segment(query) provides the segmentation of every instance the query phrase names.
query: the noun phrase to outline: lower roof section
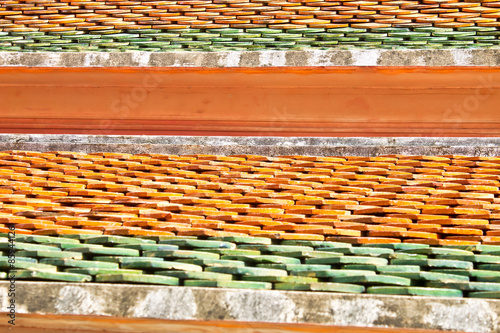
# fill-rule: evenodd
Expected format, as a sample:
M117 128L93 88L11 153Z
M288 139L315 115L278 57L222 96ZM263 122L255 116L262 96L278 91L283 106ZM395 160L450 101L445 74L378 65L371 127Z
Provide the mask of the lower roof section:
M434 330L472 332L500 332L498 317L500 310L500 300L484 300L420 297L356 295L324 293L320 292L314 294L302 292L222 289L105 284L88 285L68 283L16 282L16 329L24 328L51 329L81 330L87 332L120 327L124 329L134 328L143 332L156 332L159 326L171 332L186 331L186 327L201 332L224 332L295 332L299 331L316 332L360 332L359 328L367 332L389 332L407 330L414 333L423 330ZM7 307L9 282L0 282L0 295L3 310ZM5 329L8 325L6 318L0 325ZM141 322L142 317L150 320ZM150 319L161 319L163 322Z

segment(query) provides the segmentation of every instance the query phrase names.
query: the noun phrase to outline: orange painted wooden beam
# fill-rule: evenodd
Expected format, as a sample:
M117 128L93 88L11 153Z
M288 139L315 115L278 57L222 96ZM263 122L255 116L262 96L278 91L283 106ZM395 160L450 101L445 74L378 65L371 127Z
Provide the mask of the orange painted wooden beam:
M81 333L120 332L124 333L131 332L153 333L168 332L184 332L217 333L221 332L232 333L306 333L397 333L438 333L443 331L419 329L385 328L357 327L352 326L348 327L320 325L314 324L288 324L272 323L225 321L165 320L148 318L128 318L93 316L38 314L17 314L15 332L24 333L60 333L66 332ZM11 330L7 323L1 323L0 331Z
M5 67L0 69L0 133L42 133L216 135L274 136L500 136L500 67L364 67L204 68L25 68Z

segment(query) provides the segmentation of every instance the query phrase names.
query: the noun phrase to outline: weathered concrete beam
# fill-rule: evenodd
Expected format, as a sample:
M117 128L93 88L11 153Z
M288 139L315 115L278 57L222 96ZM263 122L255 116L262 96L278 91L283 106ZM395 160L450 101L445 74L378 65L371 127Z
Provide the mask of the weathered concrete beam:
M471 156L500 156L500 138L451 138L387 137L373 138L351 137L344 138L302 137L239 137L171 136L133 136L101 135L67 135L33 134L0 134L0 150L66 151L89 152L153 153L174 154L217 154L221 155L242 154L259 154L271 156L286 155L294 155L334 156L338 155L353 156L373 156L386 154L431 155L459 154Z
M144 52L110 53L89 52L69 53L47 52L49 53L0 52L0 67L16 66L21 67L207 67L211 68L226 67L274 67L307 66L317 67L326 66L470 66L500 66L500 49L477 49L473 50L459 49L425 50L393 50L371 49L369 50L316 50L294 51L236 51L214 52Z
M43 282L16 282L16 313L21 314L84 315L175 320L226 321L292 324L310 324L380 328L425 329L471 332L500 332L500 300L393 296L358 295L317 292L302 292L201 288L153 286L149 285L96 284L86 284ZM8 296L9 282L0 282L0 302L2 309L6 309L9 300Z

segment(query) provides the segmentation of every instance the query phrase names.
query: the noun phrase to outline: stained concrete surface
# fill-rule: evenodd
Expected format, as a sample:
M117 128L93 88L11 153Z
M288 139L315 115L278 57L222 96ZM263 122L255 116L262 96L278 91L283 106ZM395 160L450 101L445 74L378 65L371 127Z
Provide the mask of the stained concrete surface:
M174 287L146 285L56 283L52 282L24 282L16 281L16 313L23 314L82 315L177 320L228 321L292 324L315 324L324 325L381 328L428 329L450 331L477 332L500 332L499 316L500 312L500 300L395 296L314 292L297 292L291 291ZM8 294L9 282L0 282L0 303L5 310L9 301Z
M0 67L14 66L19 67L204 67L209 68L232 67L278 67L301 66L317 67L328 66L471 66L500 66L500 49L458 49L416 50L352 49L350 50L311 50L289 51L233 51L211 52L184 51L166 52L126 52L122 53L88 52L70 52L66 53L50 52L31 53L21 52L0 52Z
M385 137L376 138L360 137L342 138L300 137L274 137L186 136L133 136L111 135L89 135L11 134L0 134L0 150L66 151L93 152L146 153L181 154L216 154L220 155L243 154L257 154L270 156L287 155L338 156L375 156L387 154L424 155L440 155L453 154L473 156L500 156L500 138L462 138L444 137L440 138L408 137Z

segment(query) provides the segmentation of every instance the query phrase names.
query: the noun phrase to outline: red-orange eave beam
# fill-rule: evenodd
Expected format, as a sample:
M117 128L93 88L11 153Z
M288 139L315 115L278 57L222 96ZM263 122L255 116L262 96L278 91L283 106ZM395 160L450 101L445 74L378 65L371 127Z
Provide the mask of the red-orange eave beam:
M125 67L87 68L46 68L2 67L0 71L0 132L9 133L163 134L196 135L318 136L500 136L500 68L494 67L278 67L256 68L147 68Z

